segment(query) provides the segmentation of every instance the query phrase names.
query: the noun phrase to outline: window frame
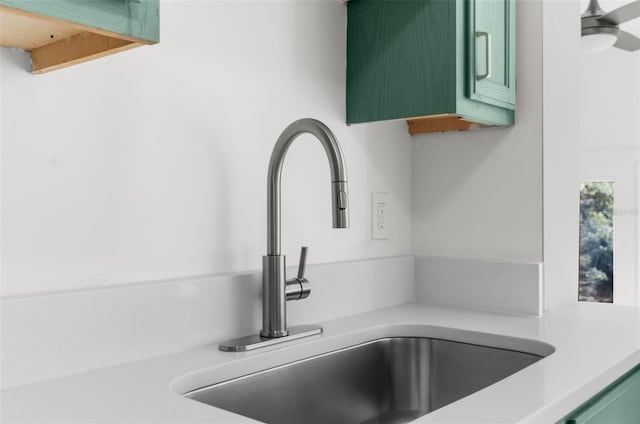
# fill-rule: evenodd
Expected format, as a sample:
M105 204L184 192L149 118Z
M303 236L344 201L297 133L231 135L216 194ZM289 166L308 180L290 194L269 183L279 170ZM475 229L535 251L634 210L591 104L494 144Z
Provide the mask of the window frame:
M632 230L633 226L628 219L621 219L620 211L626 209L627 205L633 204L636 212L639 208L640 196L640 161L634 160L620 160L620 154L630 153L624 149L606 154L599 148L591 152L589 160L583 156L578 191L582 182L613 182L614 202L614 211L613 220L614 230L613 237L614 255L613 259L614 273L613 304L621 305L640 306L640 257L640 218L636 216L635 231ZM635 174L635 178L628 178L631 172ZM631 201L635 196L635 202Z

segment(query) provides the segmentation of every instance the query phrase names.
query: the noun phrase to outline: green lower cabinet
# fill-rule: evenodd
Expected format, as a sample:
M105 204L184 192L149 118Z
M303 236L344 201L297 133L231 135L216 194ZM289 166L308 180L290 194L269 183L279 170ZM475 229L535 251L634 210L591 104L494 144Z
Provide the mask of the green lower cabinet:
M397 119L458 120L468 123L470 127L481 125L513 125L515 108L515 0L350 0L347 4L347 76L346 107L348 124ZM468 129L461 125L449 122L453 129Z
M640 366L639 365L612 384L600 393L563 419L557 424L636 424L640 423Z

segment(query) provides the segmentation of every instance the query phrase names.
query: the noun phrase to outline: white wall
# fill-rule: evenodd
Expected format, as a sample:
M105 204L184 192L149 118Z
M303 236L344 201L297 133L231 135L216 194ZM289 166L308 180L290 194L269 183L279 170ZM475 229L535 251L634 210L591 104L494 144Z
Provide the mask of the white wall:
M482 258L529 262L544 261L546 309L556 308L576 301L578 244L577 219L578 141L580 100L579 95L579 24L580 6L578 1L549 1L527 0L518 2L518 57L517 106L516 125L511 128L483 130L416 137L412 159L413 173L413 247L416 254L441 256Z
M266 247L266 170L271 150L281 130L296 118L311 116L322 120L336 133L346 156L351 195L351 229L331 230L328 166L321 147L308 136L293 146L285 163L283 186L283 250L294 264L301 244L310 245L311 263L402 254L410 252L411 144L403 122L348 127L344 124L345 6L339 1L226 2L216 1L162 1L161 43L40 76L25 73L25 54L0 48L2 103L2 296L7 296L258 268ZM395 220L390 241L370 241L370 191L391 191Z
M162 1L162 42L39 77L27 74L24 53L0 48L2 169L2 296L36 293L259 268L265 249L265 176L270 151L281 130L292 120L308 115L324 120L340 139L348 162L351 194L351 229L330 229L328 169L321 147L308 136L293 146L285 165L283 195L283 249L292 264L302 242L311 246L311 263L403 254L468 257L537 262L544 259L547 295L551 307L575 300L577 263L577 226L571 227L577 212L575 130L585 134L627 134L634 108L622 108L623 114L583 109L582 127L577 123L579 72L577 1L546 2L527 0L518 2L518 109L516 127L409 137L403 122L345 126L344 119L345 15L341 1L276 2ZM390 241L370 241L370 191L391 191L395 220ZM585 128L595 114L611 123L594 131ZM605 87L623 83L624 78L611 77ZM616 71L631 75L634 69L615 65Z
M543 245L545 306L548 311L577 301L578 284L579 198L578 167L579 132L581 107L580 88L580 24L581 6L578 0L543 1L543 45L544 59L543 74L544 78L543 95L543 167L544 241Z
M537 262L542 260L542 26L542 3L538 1L519 1L517 7L517 66L518 72L516 125L512 127L416 136L412 158L413 178L413 253L422 255L486 258Z
M581 58L582 76L581 83L582 115L580 130L580 178L585 181L596 180L613 181L615 186L614 243L614 303L638 305L640 300L638 268L640 261L638 246L639 217L638 210L638 191L640 187L638 169L640 162L640 54L612 48L598 53L582 53ZM628 2L620 0L603 0L600 5L606 10L612 10ZM620 28L640 36L640 22L630 22Z

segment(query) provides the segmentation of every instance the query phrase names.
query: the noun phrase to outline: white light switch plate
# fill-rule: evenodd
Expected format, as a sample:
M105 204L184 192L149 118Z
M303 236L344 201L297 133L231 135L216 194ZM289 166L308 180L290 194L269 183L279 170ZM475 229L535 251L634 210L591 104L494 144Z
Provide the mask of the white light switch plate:
M371 236L373 240L382 240L389 239L390 229L390 194L387 192L372 192L372 204L371 213L372 221L372 234Z

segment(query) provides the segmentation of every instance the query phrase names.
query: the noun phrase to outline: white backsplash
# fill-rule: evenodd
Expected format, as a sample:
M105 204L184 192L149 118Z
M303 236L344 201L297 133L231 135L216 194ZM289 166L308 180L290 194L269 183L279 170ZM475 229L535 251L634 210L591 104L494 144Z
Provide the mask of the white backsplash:
M105 367L169 354L257 332L261 324L261 273L254 271L132 284L112 287L52 293L48 295L9 297L1 300L2 341L1 346L3 389ZM534 263L494 262L485 260L430 257L398 256L382 258L309 265L306 274L312 284L312 295L303 301L287 303L288 324L311 324L411 302L514 314L537 315L541 314L541 265ZM293 275L296 269L288 268L289 275Z
M536 263L495 261L480 259L417 256L415 262L417 300L422 303L434 305L497 312L540 316L542 312L543 303L542 288L542 263Z
M62 292L46 295L4 298L1 302L2 347L2 388L21 385L95 369L172 353L257 332L261 324L261 273L256 271L135 284L88 290ZM312 284L311 297L299 302L288 302L288 324L314 323L415 301L413 255L384 258L314 265L307 266L307 277ZM294 269L288 269L289 275L294 275Z

